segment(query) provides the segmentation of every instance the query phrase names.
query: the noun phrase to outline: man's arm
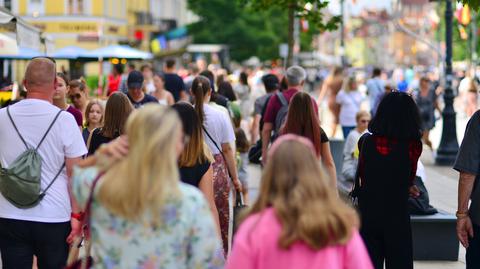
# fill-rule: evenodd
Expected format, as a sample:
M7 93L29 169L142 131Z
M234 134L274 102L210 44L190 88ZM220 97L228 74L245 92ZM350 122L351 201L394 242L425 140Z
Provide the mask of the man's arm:
M473 188L475 180L475 176L476 175L464 172L460 172L458 190L458 200L457 223L457 234L458 238L464 247L468 248L469 242L469 238L474 236L473 232L473 228L471 220L468 214L468 205Z
M271 136L271 132L273 129L273 124L268 122L265 122L263 127L262 136L262 163L264 164L266 163L267 155L267 151L270 141Z
M73 195L72 190L72 181L73 167L81 161L81 156L76 158L66 158L65 161L66 168L68 180L68 188L69 196L71 204L71 212L75 214L80 214L81 212L80 208L76 200ZM75 218L71 218L71 232L67 238L67 243L71 244L77 236L79 236L81 232L81 221Z
M260 114L256 114L253 119L250 132L251 136L251 145L254 145L257 141L257 139L259 131L259 124L261 119L261 115Z

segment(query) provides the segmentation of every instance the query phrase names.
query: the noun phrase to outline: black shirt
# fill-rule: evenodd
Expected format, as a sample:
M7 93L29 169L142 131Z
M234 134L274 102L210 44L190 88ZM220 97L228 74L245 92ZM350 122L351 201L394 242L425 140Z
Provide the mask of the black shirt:
M101 134L101 128L96 128L98 129L94 129L92 132L90 143L88 150L88 156L93 155L98 148L103 144L108 143L119 136L119 134L114 136L113 138L106 137Z
M189 184L198 188L201 180L204 175L208 170L210 167L210 162L206 161L208 162L206 162L202 164L198 164L192 167L181 167L179 168L180 174L180 178L182 182Z
M150 95L146 94L144 94L144 98L140 101L139 102L135 102L130 96L128 93L127 96L134 107L136 109L140 108L141 107L147 103L158 103L158 100L154 97Z
M320 128L321 132L321 142L322 144L325 143L329 142L329 138L328 137L323 129L324 128Z
M182 78L176 74L174 73L164 73L165 89L166 89L173 95L175 102L179 102L180 96L181 91L185 91L185 86Z

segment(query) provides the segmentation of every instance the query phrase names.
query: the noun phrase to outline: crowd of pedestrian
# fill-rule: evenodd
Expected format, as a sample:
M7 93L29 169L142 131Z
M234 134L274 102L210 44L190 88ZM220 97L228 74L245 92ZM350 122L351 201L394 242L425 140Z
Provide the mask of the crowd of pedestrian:
M396 83L383 79L381 69L374 69L371 78L365 81L341 68L335 68L324 82L318 99L304 90L307 74L301 66L292 66L285 70L241 71L230 74L224 70L211 70L192 65L187 75L179 76L175 60L168 59L161 73L148 64L137 70L132 64L125 75L122 67L116 65L107 85L108 98L93 99L83 78L71 80L62 73L56 73L56 62L49 58L34 58L27 66L23 83L27 98L0 110L0 251L4 268L63 268L77 259L78 248L85 247L79 263L89 261L92 268L275 268L414 268L408 200L421 194L414 182L423 143L432 148L428 133L435 123L435 109L440 110L437 100L439 92L427 76L419 78L418 88L405 88L406 79ZM478 172L479 150L463 145L455 169L461 171L461 184L466 181L459 208L459 237L467 249L467 261L473 269L478 265L477 215L468 213L468 199L472 193L471 212L478 209L479 187L472 186ZM331 138L340 124L346 142L343 169L337 174L328 136L322 127L321 116L324 98L333 116ZM250 197L248 190L248 163L262 164L263 168L258 197ZM478 111L469 123L466 138L473 145L477 144Z

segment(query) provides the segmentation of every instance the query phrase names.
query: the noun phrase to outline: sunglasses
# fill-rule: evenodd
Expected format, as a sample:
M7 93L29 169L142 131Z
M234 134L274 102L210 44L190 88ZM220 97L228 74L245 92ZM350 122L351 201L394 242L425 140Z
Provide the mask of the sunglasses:
M81 94L77 93L78 94L70 95L69 97L72 101L76 99L80 99L82 97Z

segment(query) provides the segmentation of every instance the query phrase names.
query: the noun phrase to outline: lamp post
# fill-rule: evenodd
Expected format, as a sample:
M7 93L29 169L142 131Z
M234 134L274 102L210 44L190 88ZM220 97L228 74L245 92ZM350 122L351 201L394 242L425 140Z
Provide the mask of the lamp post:
M445 73L445 83L444 100L445 106L442 113L443 119L443 125L440 145L437 151L435 162L438 165L452 165L455 161L459 147L456 134L456 114L453 107L454 96L452 88L452 81L453 77L452 72L452 16L453 18L452 4L452 0L446 0L445 22L446 28L446 36Z

